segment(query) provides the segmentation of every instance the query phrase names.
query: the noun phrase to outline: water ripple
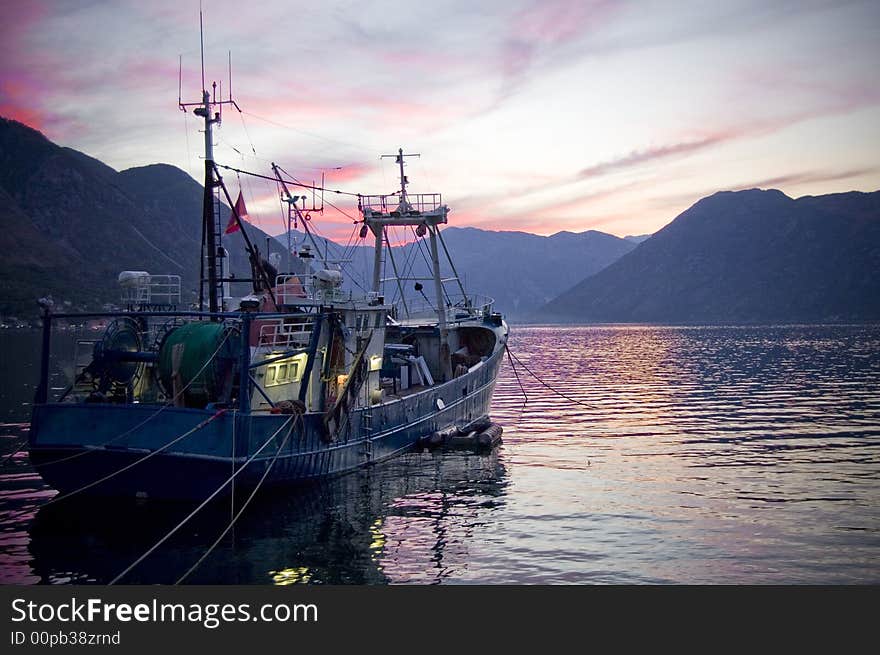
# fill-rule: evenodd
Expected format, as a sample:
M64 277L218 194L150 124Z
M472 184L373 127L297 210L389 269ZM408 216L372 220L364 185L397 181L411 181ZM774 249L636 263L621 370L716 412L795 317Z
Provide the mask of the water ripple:
M508 362L501 371L493 403L493 418L504 426L504 446L491 456L415 454L315 488L263 498L236 528L236 538L218 548L191 580L203 583L712 583L880 583L880 327L871 325L678 327L628 326L514 326L509 347L526 366L570 399L565 399L520 372L530 402L526 403ZM20 453L8 458L0 479L0 582L106 582L178 518L176 512L138 507L115 513L105 508L38 508L51 495ZM218 509L155 555L131 582L168 582L197 559L224 524L229 508ZM0 409L7 422L0 427L0 453L13 453L24 436L29 389L15 388ZM4 352L28 351L21 343Z

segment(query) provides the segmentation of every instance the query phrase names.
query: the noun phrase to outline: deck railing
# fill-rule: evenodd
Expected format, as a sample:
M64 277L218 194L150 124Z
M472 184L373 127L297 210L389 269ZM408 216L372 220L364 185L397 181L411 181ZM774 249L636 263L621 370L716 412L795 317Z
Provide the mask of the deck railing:
M467 294L455 293L447 295L445 300L446 320L451 323L489 314L495 302L493 298L480 294ZM437 319L437 309L432 299L416 297L408 298L404 301L397 301L394 305L394 317L398 320L417 320L422 319L433 321Z
M122 289L122 302L128 305L157 305L176 306L180 304L181 292L181 277L177 275L151 275L147 274L132 279L125 283Z
M315 323L314 317L291 318L274 319L259 326L259 336L258 345L271 347L288 349L308 346Z
M375 195L361 196L360 201L362 210L370 210L382 213L389 213L399 211L401 199L399 194L393 194L391 195ZM427 212L439 209L442 205L442 194L407 194L406 199L411 210L419 212Z
M346 291L340 288L329 288L320 282L311 274L302 274L298 275L280 275L276 277L275 295L276 301L279 305L298 305L304 300L312 300L324 302L342 302L352 300L352 291Z

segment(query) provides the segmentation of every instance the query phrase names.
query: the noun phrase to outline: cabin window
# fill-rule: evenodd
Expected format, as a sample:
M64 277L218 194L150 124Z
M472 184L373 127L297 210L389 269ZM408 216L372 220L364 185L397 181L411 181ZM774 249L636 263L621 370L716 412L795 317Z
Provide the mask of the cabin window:
M272 364L267 366L265 381L265 386L268 387L280 385L300 380L300 361L288 361Z

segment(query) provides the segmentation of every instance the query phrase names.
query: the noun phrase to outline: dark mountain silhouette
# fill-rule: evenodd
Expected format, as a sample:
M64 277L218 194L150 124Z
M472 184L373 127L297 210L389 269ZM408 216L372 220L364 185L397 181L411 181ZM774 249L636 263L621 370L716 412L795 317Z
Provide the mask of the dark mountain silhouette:
M880 192L866 193L855 192L791 199L778 190L755 190L719 193L701 200L624 257L548 303L535 319L595 322L771 322L880 320Z
M37 131L12 120L0 119L0 246L5 254L0 262L0 315L36 316L36 298L50 294L58 301L67 301L66 310L95 309L120 297L116 277L121 270L146 270L150 272L182 275L185 302L194 302L198 288L202 201L202 186L180 169L159 163L118 172L86 154L54 144ZM598 271L633 248L635 244L601 232L563 232L547 237L520 232L502 232L450 227L442 232L468 291L479 291L495 298L498 308L514 318L523 317L579 280ZM374 252L368 240L345 254L352 260L347 287L369 289ZM396 263L411 277L428 276L426 241L394 248ZM223 237L235 276L248 278L251 272L239 232ZM343 246L317 238L320 251L329 250L330 259L341 259ZM265 250L267 235L251 224L247 232L261 251ZM270 243L281 252L286 244L286 236ZM248 292L243 283L232 290L234 295ZM386 257L387 276L391 274L391 259ZM452 271L444 264L444 276ZM298 244L306 243L299 232ZM431 299L434 291L426 284Z
M470 287L480 290L495 298L499 309L514 318L523 317L580 280L601 270L633 249L635 245L615 236L593 230L577 233L565 231L546 237L520 232L495 232L469 228L449 227L443 231L444 238L454 256L457 268Z
M497 309L513 319L523 318L578 281L600 270L634 248L634 244L614 236L593 230L580 233L560 232L548 237L513 231L491 231L468 227L446 227L441 233L458 272L468 293L482 293L495 299ZM401 277L429 277L427 237L420 246L414 243L393 248L393 258ZM372 235L356 247L345 252L345 258L351 260L351 280L369 289L373 262ZM343 248L332 242L316 239L321 254L328 248L329 259L342 259ZM442 274L447 277L452 273L441 248L440 253ZM433 302L433 289L429 282L423 282L428 297ZM302 232L294 232L298 243L307 243ZM392 272L392 260L386 256L386 273ZM413 295L411 280L405 290L407 298ZM449 293L456 291L455 282L447 282ZM385 292L397 295L395 290Z
M67 309L93 309L118 300L117 274L124 269L181 275L185 302L193 302L198 285L201 220L202 187L182 170L166 165L147 166L119 172L78 151L56 145L35 130L14 121L0 118L0 250L0 314L36 315L35 299L50 293L57 301L68 301ZM240 277L250 277L250 267L240 245L241 237L235 233L223 241L230 252L233 272ZM252 227L250 233L254 240L265 244L265 234Z

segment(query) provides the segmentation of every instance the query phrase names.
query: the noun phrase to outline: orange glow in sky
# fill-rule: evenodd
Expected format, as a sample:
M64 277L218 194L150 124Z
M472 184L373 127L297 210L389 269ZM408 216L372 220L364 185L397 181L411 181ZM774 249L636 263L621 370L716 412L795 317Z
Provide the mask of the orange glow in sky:
M227 61L231 50L234 95L243 113L226 106L214 146L218 162L270 176L273 161L306 183L324 180L326 187L364 194L392 193L398 186L397 165L379 157L401 147L422 157L406 160L411 192L442 192L453 225L544 233L597 229L620 236L654 232L703 196L725 189L779 188L791 197L880 188L880 95L875 68L880 56L878 3L776 2L745 0L723 3L604 0L521 0L472 3L449 0L418 4L382 0L365 13L338 2L304 6L273 0L243 6L232 0L203 0L207 78L229 92ZM181 57L183 101L199 98L199 2L106 0L78 4L35 0L0 5L0 114L39 129L56 143L81 150L118 169L160 162L173 164L201 179L199 120L177 110L178 61ZM241 179L252 221L271 233L281 233L285 214L272 181ZM325 235L345 241L350 232L357 201L328 192L321 224ZM306 14L291 38L288 16ZM236 196L238 179L224 175Z

